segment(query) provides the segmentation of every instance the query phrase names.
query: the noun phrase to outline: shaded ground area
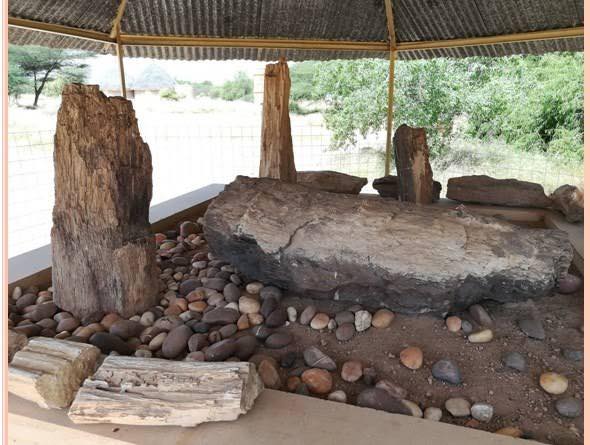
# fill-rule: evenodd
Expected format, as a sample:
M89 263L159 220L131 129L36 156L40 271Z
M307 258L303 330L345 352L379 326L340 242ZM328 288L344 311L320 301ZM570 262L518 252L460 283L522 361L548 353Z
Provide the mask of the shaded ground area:
M443 409L442 421L489 431L512 425L520 427L527 437L544 442L563 445L583 443L583 417L572 420L559 416L554 407L555 400L567 395L583 398L583 364L566 359L562 354L563 348L583 350L583 298L581 292L571 295L557 295L532 302L500 305L490 301L485 304L495 322L493 342L483 344L472 344L460 333L452 333L447 330L442 319L427 315L411 316L398 314L390 327L382 330L371 328L345 343L338 342L334 334L328 331L318 332L297 322L280 329L295 335L295 342L280 351L259 348L277 359L286 352L293 350L301 352L308 346L316 345L333 358L340 367L345 360L356 359L377 369L377 378L388 378L406 389L409 393L407 398L419 404L422 409L432 405ZM455 396L465 397L472 402L487 402L494 406L494 418L489 424L478 423L469 418L457 419L444 410L444 401ZM433 363L445 357L453 359L460 367L465 382L457 388L432 379L431 370ZM554 371L565 375L569 380L568 390L563 396L552 396L544 392L538 384L540 373ZM546 333L545 341L534 340L524 335L517 326L517 319L530 314L536 310L543 321ZM307 304L314 304L318 309L331 315L350 306L344 303L295 298L284 299L283 306L293 305L300 312ZM407 346L419 346L424 353L424 366L415 372L406 368L399 362L399 352ZM527 358L527 372L521 373L504 368L501 361L502 354L516 350ZM361 380L355 383L344 382L336 371L333 375L335 389L342 389L348 394L348 403L354 403L359 392L367 387Z

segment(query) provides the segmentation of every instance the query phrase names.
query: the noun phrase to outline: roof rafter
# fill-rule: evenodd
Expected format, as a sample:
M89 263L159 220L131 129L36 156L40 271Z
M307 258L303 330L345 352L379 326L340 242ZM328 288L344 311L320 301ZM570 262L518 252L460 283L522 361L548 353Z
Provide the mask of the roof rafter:
M128 46L170 46L203 47L257 48L280 49L321 50L387 52L391 49L388 42L302 39L262 38L229 38L207 37L177 36L154 36L127 34L120 34L121 44ZM583 26L576 27L491 36L429 41L405 42L398 42L395 47L397 52L424 50L434 50L444 48L454 48L547 40L563 39L583 36L584 30ZM9 26L22 28L107 43L116 44L116 40L106 33L24 19L9 17L8 22Z

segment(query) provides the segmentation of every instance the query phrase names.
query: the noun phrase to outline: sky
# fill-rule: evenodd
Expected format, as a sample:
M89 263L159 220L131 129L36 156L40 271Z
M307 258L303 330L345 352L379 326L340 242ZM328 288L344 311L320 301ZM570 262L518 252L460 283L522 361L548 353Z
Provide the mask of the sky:
M247 61L242 60L234 61L193 61L159 60L143 58L124 58L124 66L126 77L132 78L144 70L148 65L156 64L165 69L174 79L198 82L209 80L216 84L221 84L227 80L232 79L237 72L244 71L250 76L264 72L264 65L269 62ZM90 71L88 83L97 83L106 77L119 76L117 57L110 55L101 55L84 61L89 65Z

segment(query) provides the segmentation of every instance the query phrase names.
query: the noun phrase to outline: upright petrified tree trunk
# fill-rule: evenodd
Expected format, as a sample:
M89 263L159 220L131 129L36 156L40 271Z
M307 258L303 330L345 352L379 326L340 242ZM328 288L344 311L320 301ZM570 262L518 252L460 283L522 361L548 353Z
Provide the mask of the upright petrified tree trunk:
M159 291L155 244L149 230L148 212L152 193L152 170L150 149L141 138L131 102L119 97L107 98L96 86L74 84L64 87L61 106L58 113L54 155L55 173L55 203L53 212L52 245L53 264L52 268L55 304L84 320L94 320L106 312L114 311L129 317L156 304Z
M428 149L425 129L421 128L413 128L404 124L397 129L394 138L395 162L399 180L399 200L422 204L428 204L432 202L433 190L433 179L431 167L429 161L429 149Z
M259 176L273 178L292 183L297 182L297 175L294 160L289 111L290 79L288 65L283 57L277 64L267 64L265 70L261 149Z
M421 206L373 196L330 193L265 178L238 177L209 206L203 218L205 236L214 255L237 265L246 277L282 287L297 295L355 302L374 307L384 306L403 312L443 312L467 307L484 298L503 302L540 298L553 290L557 281L569 268L573 254L566 233L558 230L522 228L499 220L432 206Z

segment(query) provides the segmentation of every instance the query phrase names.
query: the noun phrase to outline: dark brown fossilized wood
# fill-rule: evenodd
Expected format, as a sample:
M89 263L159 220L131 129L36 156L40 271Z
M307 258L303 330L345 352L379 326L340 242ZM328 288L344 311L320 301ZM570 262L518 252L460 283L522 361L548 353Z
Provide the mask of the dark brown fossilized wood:
M155 241L149 230L148 212L152 193L152 167L150 149L141 139L131 102L119 97L107 98L96 86L73 84L65 87L57 120L54 157L55 173L55 203L53 211L52 248L54 298L57 305L85 321L95 319L105 312L115 311L124 316L129 316L157 304L159 286L156 259Z
M301 171L297 173L297 183L311 188L335 193L354 194L359 194L362 189L367 183L367 178L363 178L334 171Z
M563 185L558 188L552 193L550 197L553 203L553 207L563 213L567 221L572 223L583 222L584 216L584 199L583 192L577 187L570 185Z
M525 207L546 208L551 206L551 200L545 195L543 187L539 184L513 179L498 179L483 175L473 175L453 178L449 179L447 187L447 198L458 201L464 202L497 205L520 207Z
M297 173L295 168L289 112L290 79L288 65L283 58L277 64L266 64L264 82L263 115L262 124L261 150L259 176L278 179L282 181L294 183L297 181Z
M432 170L429 161L429 149L428 149L425 129L421 128L413 128L403 124L396 130L394 138L394 147L396 168L398 176L399 196L399 200L421 204L428 204L432 202L433 190L433 179Z
M372 184L373 188L378 191L378 192L381 197L385 197L399 199L399 184L398 177L394 175L389 175L379 178L375 179ZM437 202L440 198L440 193L442 189L441 183L437 181L433 181L432 191L433 193L432 202Z
M501 302L541 297L551 292L559 276L568 269L572 259L572 248L565 233L558 230L520 228L495 218L474 216L464 212L383 199L375 196L337 194L312 190L298 184L289 184L269 179L238 177L210 205L203 219L205 235L214 254L238 266L247 277L282 287L298 295L359 302L369 306L384 306L403 312L443 312L468 306L482 299L491 298Z

